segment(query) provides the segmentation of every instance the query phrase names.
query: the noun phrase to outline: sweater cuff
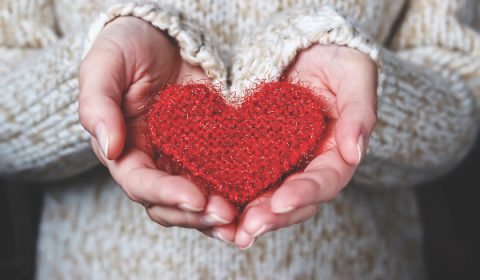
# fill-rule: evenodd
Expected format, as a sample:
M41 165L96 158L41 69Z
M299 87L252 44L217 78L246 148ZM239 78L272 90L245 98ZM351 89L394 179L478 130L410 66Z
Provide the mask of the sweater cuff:
M380 81L384 78L381 71L382 65L377 46L364 34L357 29L354 24L329 5L318 8L312 7L306 10L302 10L282 16L244 41L241 47L236 51L232 69L233 90L240 92L250 87L260 77L267 81L274 81L279 79L287 67L295 60L297 53L315 44L322 44L327 45L332 44L354 48L368 55L378 65Z
M187 62L192 65L201 67L204 71L209 79L215 84L225 84L226 78L225 66L214 46L210 36L198 24L194 24L182 18L179 12L169 6L159 6L154 3L128 3L126 4L117 4L109 8L106 13L102 13L92 25L89 31L82 59L86 56L90 50L96 38L106 24L121 16L132 16L143 20L167 34L176 41L180 49L181 57Z
M375 128L369 140L369 146L365 158L354 177L354 181L362 185L377 189L386 189L410 186L416 186L441 176L455 168L466 156L470 151L475 143L478 130L477 121L479 117L473 92L457 73L453 72L443 75L434 71L434 68L416 65L389 51L382 49L380 53L382 58L384 79L381 86L382 92L377 102L378 120Z
M260 78L269 81L278 80L289 65L293 63L298 52L315 44L346 46L367 54L378 66L379 78L377 91L378 103L378 118L377 125L371 136L365 158L357 172L353 180L361 185L379 189L388 189L394 187L414 186L439 176L456 166L465 156L473 145L477 131L475 123L476 116L475 105L472 93L462 80L452 75L447 80L429 69L411 64L378 45L357 29L352 22L331 7L323 7L284 16L247 40L237 52L232 70L233 90L241 92L250 87Z

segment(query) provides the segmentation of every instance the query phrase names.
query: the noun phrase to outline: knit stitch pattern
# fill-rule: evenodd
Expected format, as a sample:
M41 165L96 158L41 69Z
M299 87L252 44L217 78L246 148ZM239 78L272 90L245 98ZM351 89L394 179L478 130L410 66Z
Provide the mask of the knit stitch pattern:
M12 48L37 48L47 46L58 39L55 31L54 12L52 0L38 0L34 1L24 0L19 0L15 1L0 1L0 30L0 46Z

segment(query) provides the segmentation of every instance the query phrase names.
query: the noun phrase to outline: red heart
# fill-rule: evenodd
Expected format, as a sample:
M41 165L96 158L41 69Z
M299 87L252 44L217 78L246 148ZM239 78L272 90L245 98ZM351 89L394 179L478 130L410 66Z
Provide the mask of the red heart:
M256 88L248 91L243 103L238 106L228 105L216 87L201 84L174 85L163 90L153 102L146 118L147 126L147 135L158 164L174 174L184 173L208 195L221 195L236 206L241 208L267 190L277 187L289 174L304 169L309 162L322 151L323 143L327 137L330 120L324 101L313 94L311 89L287 82L260 83Z

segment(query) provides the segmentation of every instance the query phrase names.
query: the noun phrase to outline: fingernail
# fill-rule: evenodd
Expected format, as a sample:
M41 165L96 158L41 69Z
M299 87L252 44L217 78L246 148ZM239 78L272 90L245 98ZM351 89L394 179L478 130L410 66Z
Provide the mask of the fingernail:
M287 206L287 207L272 209L273 212L279 214L283 214L288 213L294 210L294 207L292 206Z
M96 133L96 137L100 145L102 151L105 157L108 159L108 154L109 148L110 138L107 131L106 126L103 122L101 122L97 124L95 132Z
M204 225L208 226L219 225L224 225L229 223L229 221L225 220L215 213L208 213L208 214L202 217L201 216L200 222Z
M213 235L215 238L228 244L231 245L234 243L230 241L226 239L225 239L221 233L217 231L215 231L214 230Z
M265 224L261 226L253 235L253 237L257 237L265 233L271 229L272 225L269 224Z
M253 238L248 245L244 247L240 247L241 250L247 250L252 247L252 246L255 241L255 239Z
M253 244L255 240L255 238L254 238L243 230L241 230L236 236L235 244L243 244L247 243L245 241L249 242L248 243L247 245L243 247L239 246L239 249L244 250L246 250L250 248Z
M186 203L182 203L177 206L183 210L191 212L199 212L203 211L203 208L200 208L194 207Z
M363 151L364 147L364 141L365 143L364 136L361 134L359 137L357 144L357 150L358 154L357 165L361 162L362 158Z

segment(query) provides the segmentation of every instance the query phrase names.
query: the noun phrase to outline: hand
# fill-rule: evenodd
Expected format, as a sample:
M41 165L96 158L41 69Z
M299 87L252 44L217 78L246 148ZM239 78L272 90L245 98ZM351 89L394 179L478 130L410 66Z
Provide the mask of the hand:
M284 79L299 80L314 88L316 94L324 96L331 110L335 126L326 152L315 158L306 168L304 172L295 174L286 179L280 187L271 194L259 198L247 205L239 220L235 239L235 243L242 248L250 247L256 238L268 232L299 223L316 214L319 204L333 199L347 184L351 179L366 150L368 139L376 123L376 106L377 68L373 61L366 55L356 50L347 47L315 45L298 54L296 60L285 72Z
M92 135L92 147L100 161L107 166L113 177L123 189L129 198L146 206L148 215L155 221L164 226L178 226L202 229L208 234L233 241L235 230L231 225L216 228L211 226L228 224L235 219L238 211L221 197L206 198L198 188L188 180L180 176L175 176L160 170L152 158L146 142L142 124L144 115L148 112L147 103L154 93L169 83L179 83L185 78L197 81L208 80L201 68L192 66L182 60L177 46L169 37L142 20L132 17L120 17L111 22L101 31L88 55L81 64L80 77L79 113L81 123Z

